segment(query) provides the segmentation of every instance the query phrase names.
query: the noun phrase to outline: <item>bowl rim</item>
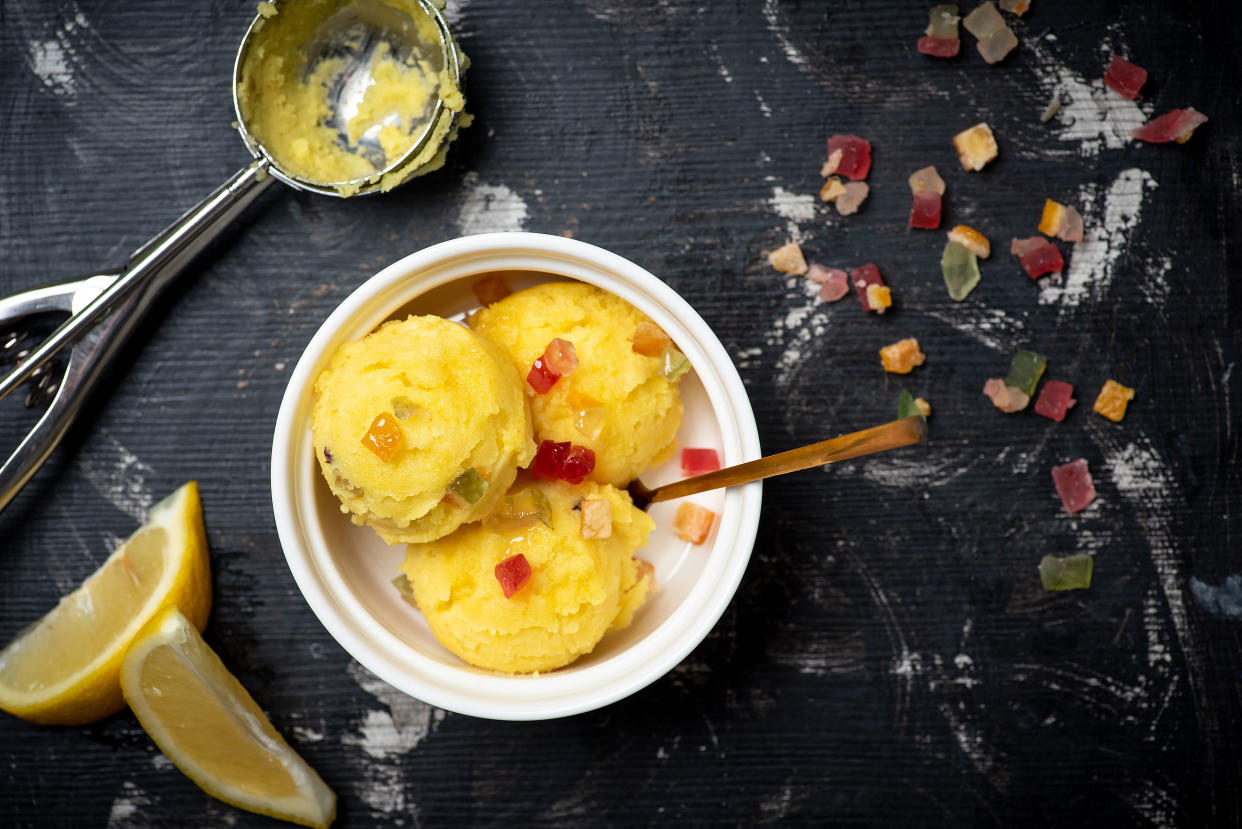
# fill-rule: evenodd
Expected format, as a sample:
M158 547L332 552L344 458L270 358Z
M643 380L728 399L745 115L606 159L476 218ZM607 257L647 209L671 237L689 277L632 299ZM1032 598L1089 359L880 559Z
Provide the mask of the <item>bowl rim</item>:
M371 616L340 575L322 538L308 531L300 517L313 500L316 466L305 417L314 380L336 346L360 337L419 296L454 281L491 271L536 271L595 284L635 305L674 337L695 368L721 428L723 464L731 465L760 457L758 431L746 389L723 345L696 311L664 282L629 260L581 240L517 230L460 237L426 247L395 261L357 287L319 326L292 371L277 414L271 458L272 502L278 537L288 565L302 595L331 636L366 669L410 696L457 713L499 720L551 719L593 710L635 693L673 669L708 635L732 600L748 563L758 529L762 484L755 482L726 490L719 524L703 569L682 604L640 641L598 663L578 670L531 675L504 675L441 662L418 652Z

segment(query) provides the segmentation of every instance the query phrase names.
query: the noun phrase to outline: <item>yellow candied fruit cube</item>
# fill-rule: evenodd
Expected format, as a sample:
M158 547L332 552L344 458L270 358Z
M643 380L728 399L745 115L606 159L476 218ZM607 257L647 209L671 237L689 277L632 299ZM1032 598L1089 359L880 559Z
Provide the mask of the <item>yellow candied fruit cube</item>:
M1049 236L1056 236L1066 213L1066 206L1047 198L1037 230Z
M870 308L880 314L884 314L885 310L892 306L892 297L890 288L886 286L875 284L868 285L865 293L868 304Z
M948 232L949 240L963 246L980 258L988 258L990 254L990 241L982 234L966 225L958 225Z
M916 408L917 408L924 418L930 417L931 412L931 408L929 404L925 399L920 397L913 401Z
M826 202L835 202L838 197L846 193L846 188L838 177L832 177L826 181L820 192L820 199Z
M989 126L982 122L953 136L953 144L963 168L968 171L979 171L998 156L998 147L994 136Z
M1093 406L1094 411L1115 422L1121 422L1125 415L1128 403L1135 395L1135 390L1120 384L1113 380L1108 379L1102 388Z
M884 369L890 373L907 374L911 372L913 368L924 364L926 356L921 350L916 338L908 338L886 346L879 351Z
M768 255L769 262L773 268L782 273L801 275L808 271L808 267L800 247L796 242L790 242L775 250L771 251Z

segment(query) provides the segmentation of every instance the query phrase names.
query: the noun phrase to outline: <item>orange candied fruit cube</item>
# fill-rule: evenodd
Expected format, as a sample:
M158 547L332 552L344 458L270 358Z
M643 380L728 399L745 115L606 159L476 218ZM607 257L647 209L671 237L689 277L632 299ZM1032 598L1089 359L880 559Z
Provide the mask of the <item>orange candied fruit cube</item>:
M892 300L891 289L887 286L876 284L869 284L866 289L866 299L872 310L882 315L892 305Z
M984 235L968 226L958 225L948 232L949 240L963 246L980 258L988 258L990 254L990 242Z
M801 275L809 270L800 246L795 242L790 242L775 250L771 251L768 255L769 262L774 269L782 273Z
M838 177L833 176L827 179L820 191L820 199L826 202L834 202L842 195L846 193L846 188Z
M403 441L403 433L397 418L386 411L376 416L362 439L363 445L375 454L383 463L389 463L402 447Z
M955 135L953 139L954 146L963 168L968 171L979 171L998 156L998 147L993 133L986 123L982 122Z
M1042 233L1051 237L1056 236L1066 214L1066 207L1061 204L1050 199L1046 199L1038 229Z
M1128 403L1135 395L1135 390L1120 384L1113 380L1108 379L1102 388L1093 406L1094 411L1115 422L1121 422L1125 415Z
M879 351L884 369L890 373L909 374L915 367L923 365L927 357L921 350L916 338L908 338L886 346Z
M638 323L631 338L632 351L643 356L652 357L660 357L666 347L671 343L671 339L660 327L649 321L643 320Z
M931 408L929 404L925 399L920 397L913 401L915 406L924 418L928 418L931 414Z
M679 505L674 521L673 530L677 536L696 545L704 543L707 539L717 515L712 511L692 503L685 502Z

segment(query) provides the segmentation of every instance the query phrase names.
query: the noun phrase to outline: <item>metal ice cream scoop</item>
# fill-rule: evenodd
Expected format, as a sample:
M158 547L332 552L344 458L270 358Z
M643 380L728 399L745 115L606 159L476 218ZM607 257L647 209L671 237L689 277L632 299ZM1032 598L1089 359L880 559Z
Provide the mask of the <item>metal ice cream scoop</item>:
M262 4L239 46L233 72L233 97L238 129L255 159L132 255L125 268L41 286L0 300L0 331L12 329L23 318L53 312L68 313L70 317L36 347L21 356L19 364L0 380L0 399L31 378L64 346L74 343L65 372L47 410L0 468L0 507L1 511L49 456L103 376L106 364L159 293L276 178L295 188L331 196L372 193L405 181L423 166L430 144L449 141L460 106L451 109L440 96L431 103L425 120L392 121L412 142L406 152L380 168L386 157L376 135L369 131L350 144L348 126L372 82L371 73L380 52L397 60L422 59L456 90L460 85L462 66L457 48L442 14L427 0L341 0L316 21L301 50L309 69L320 60L332 60L325 99L327 118L320 120L339 132L338 143L377 166L374 172L344 181L313 181L280 164L256 134L243 109L255 114L264 104L264 90L253 91L245 108L239 90L248 54L267 47L277 27L271 20L296 7L300 0L280 0ZM424 13L433 25L418 27L411 15ZM434 30L437 40L431 44L420 33Z

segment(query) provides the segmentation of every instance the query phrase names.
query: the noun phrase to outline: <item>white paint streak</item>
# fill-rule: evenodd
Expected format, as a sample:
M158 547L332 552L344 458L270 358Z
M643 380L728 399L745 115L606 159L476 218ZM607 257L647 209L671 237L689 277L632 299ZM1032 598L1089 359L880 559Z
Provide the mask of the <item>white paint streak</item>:
M1084 240L1074 245L1067 268L1060 278L1051 277L1040 280L1039 304L1061 303L1063 309L1076 307L1086 300L1098 300L1104 296L1114 279L1116 263L1128 248L1132 234L1140 220L1143 200L1147 191L1158 186L1155 180L1148 172L1135 168L1129 168L1122 171L1103 194L1103 204L1097 185L1087 184L1080 189L1079 199L1080 209L1085 218Z
M76 81L64 45L55 39L32 41L27 45L31 69L49 90L58 95L70 97L75 93Z
M1192 592L1203 608L1214 616L1230 618L1242 618L1242 575L1234 574L1227 577L1221 585L1215 586L1205 583L1194 576L1189 580Z
M787 191L782 187L778 186L773 189L773 194L768 203L774 212L792 222L806 222L814 219L817 211L816 202L816 196L808 194L799 194Z
M103 448L102 457L87 457L83 462L84 474L91 486L112 505L138 522L143 524L155 499L146 484L146 476L153 473L153 469L131 452L106 430L100 430L95 439L96 445Z
M527 205L518 194L505 185L492 185L483 183L476 172L470 172L465 175L463 182L464 197L459 207L456 223L463 236L483 233L523 230L528 216Z
M1008 354L1027 341L1027 328L1024 320L1013 317L1000 309L966 303L961 303L949 314L929 310L922 313L948 325L956 331L975 340L989 349ZM1003 375L1004 371L997 369Z
M125 827L134 825L140 809L144 806L150 805L151 800L140 787L129 781L122 782L121 793L112 801L107 823L107 829L121 829Z

